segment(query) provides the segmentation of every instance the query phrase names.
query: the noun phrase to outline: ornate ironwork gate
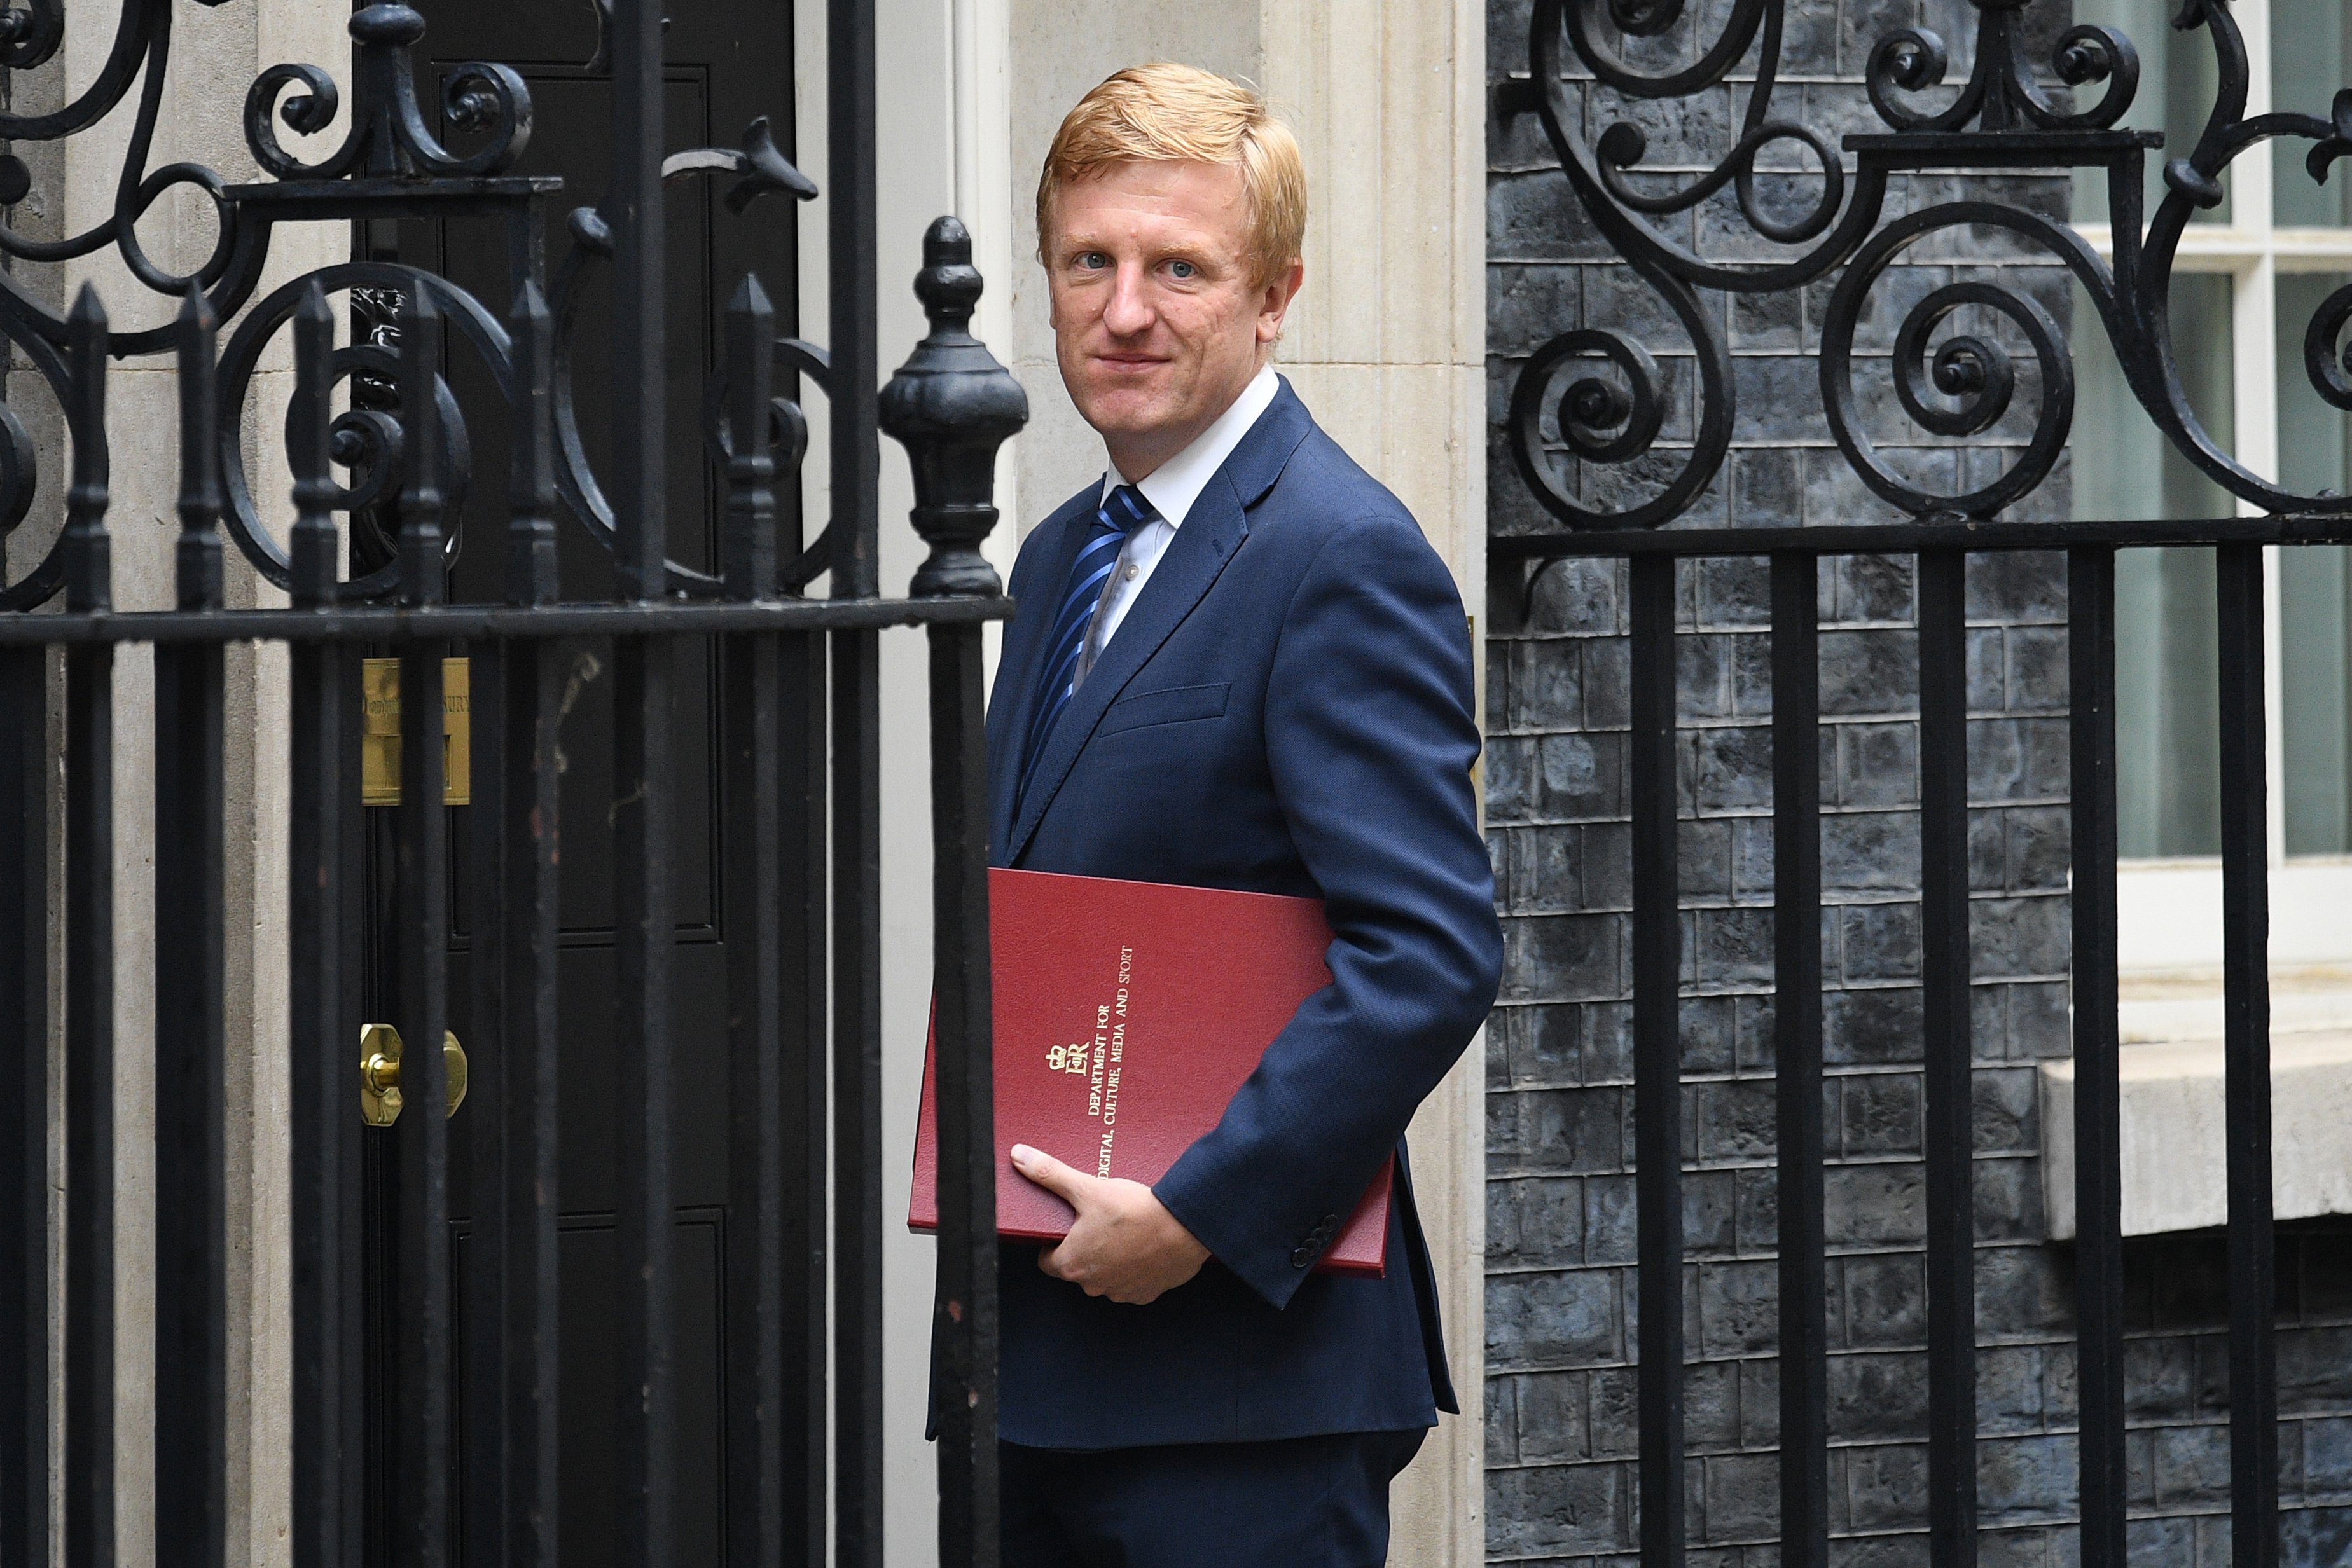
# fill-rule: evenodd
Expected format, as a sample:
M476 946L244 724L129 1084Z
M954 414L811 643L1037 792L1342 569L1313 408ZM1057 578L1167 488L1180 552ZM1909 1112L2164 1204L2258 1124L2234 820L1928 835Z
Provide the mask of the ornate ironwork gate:
M616 155L600 203L565 209L561 182L509 173L530 137L523 79L503 64L453 68L425 102L411 58L424 19L406 5L355 13L349 134L314 162L279 140L330 129L341 99L327 71L293 63L251 86L243 128L263 183L231 185L187 162L148 169L169 60L173 0L125 0L110 53L82 97L52 114L0 116L19 148L89 129L144 80L111 217L48 243L0 230L18 265L111 254L140 287L182 302L175 322L115 333L95 289L61 314L0 277L0 325L62 409L72 448L64 529L45 558L0 591L0 1562L100 1568L132 1552L116 1521L116 649L155 649L154 1047L158 1094L153 1521L159 1558L223 1562L228 1446L226 1283L224 650L256 641L289 647L294 1560L359 1562L361 1443L356 1155L362 1071L352 943L360 804L360 651L387 644L398 654L397 988L389 1021L412 1046L364 1071L372 1090L396 1073L394 1559L551 1564L562 1557L556 1246L560 724L567 700L552 639L612 640L615 686L617 1561L672 1563L671 736L676 651L696 638L719 644L722 801L716 857L728 870L728 1182L733 1227L725 1279L726 1550L731 1562L876 1563L881 1559L878 640L885 628L925 627L929 640L943 1229L938 1333L942 1556L994 1562L994 1195L984 1131L991 1124L981 720L982 623L1011 612L978 547L994 523L995 448L1026 419L1013 381L967 332L982 282L952 218L931 226L918 288L931 332L884 388L877 339L874 0L833 0L828 12L830 345L782 337L756 276L734 285L723 364L705 395L709 457L724 478L719 571L681 567L665 517L663 195L666 182L730 181L735 212L817 187L791 164L764 120L734 146L665 151L660 9L652 0L595 0ZM111 604L108 414L110 360L174 355L180 416L176 609ZM503 225L510 296L484 300L417 267L352 259L256 295L279 225L461 217ZM500 604L448 602L448 521L472 475L444 343L474 358L512 426ZM609 267L615 299L612 471L600 476L572 413L570 330L583 278ZM244 469L247 392L266 350L289 335L296 385L286 431L291 503L255 493ZM804 376L828 392L832 517L809 549L779 542L774 489L797 473L808 428L784 378ZM930 551L907 596L885 598L878 580L878 434L907 445ZM448 1058L430 1047L456 1029L497 1064L478 1080L473 1245L449 1243ZM211 255L185 276L146 254L137 222L169 191L209 201L219 227ZM471 657L471 807L465 819L444 807L444 655ZM0 68L60 65L66 0L0 12ZM470 985L453 996L447 968L452 821L463 821L475 867ZM0 403L0 533L31 513L41 476L17 413ZM574 527L610 552L610 601L559 597L555 542ZM396 312L397 352L370 340L341 347L329 296ZM231 548L292 600L283 610L224 606L224 563ZM52 1238L49 1039L61 1019L63 1238ZM789 909L779 869L795 842L824 845L809 907ZM335 515L386 519L390 559L371 565ZM829 672L830 700L794 707L785 669ZM51 1309L62 1286L62 1404L51 1397ZM0 202L28 194L22 159L0 152ZM50 1518L51 1446L61 1431L63 1518ZM49 995L51 936L61 925L63 996ZM542 250L553 222L565 247L551 275Z
M2190 407L2172 352L2170 284L2185 227L2224 199L2223 175L2245 150L2272 139L2307 142L2311 178L2352 154L2352 89L2325 113L2246 114L2249 56L2224 0L2189 0L2175 26L2203 33L2219 87L2197 141L2162 170L2165 193L2152 214L2142 201L2145 162L2164 138L2120 128L2139 81L2133 45L2113 29L2053 25L2046 71L2026 54L2030 0L1973 0L1973 66L1966 83L1940 93L1947 44L1925 27L1899 28L1874 41L1865 86L1886 130L1831 140L1776 109L1786 8L1780 0L1746 0L1687 16L1680 0L1536 0L1527 74L1496 92L1504 121L1534 114L1581 207L1696 350L1695 415L1670 431L1674 391L1648 346L1626 331L1590 325L1552 337L1528 361L1507 414L1517 475L1558 526L1490 539L1499 591L1529 593L1545 565L1579 556L1627 559L1630 581L1633 977L1640 1301L1681 1300L1683 1107L1678 1030L1675 611L1678 562L1720 557L1769 557L1781 1370L1780 1381L1781 1562L1819 1566L1830 1561L1817 570L1826 556L1911 552L1916 556L1924 987L1929 1557L1937 1568L1972 1563L1977 1553L1965 568L1970 553L2063 549L2068 573L2082 1562L2087 1568L2123 1568L2127 1468L2125 1448L2116 930L2116 556L2121 548L2210 545L2217 551L2227 1034L2229 1374L2232 1560L2252 1568L2278 1562L2277 1372L2273 1348L2263 555L2267 547L2352 543L2352 497L2292 493L2236 462ZM1927 293L1893 331L1893 396L1876 406L1858 389L1856 327L1888 267L1922 240L1972 225L2047 256L2081 287L2137 400L2171 444L2248 514L2189 522L2019 520L2009 514L2052 474L2070 434L2074 380L2065 331L2047 308L2005 285L1962 279ZM1834 444L1873 493L1908 519L1885 526L1674 527L1717 476L1733 443L1733 360L1701 294L1767 295L1835 278L1820 328L1819 391ZM1655 1568L1685 1561L1684 1314L1644 1310L1638 1319L1641 1561ZM2049 215L1987 199L1940 202L1887 214L1891 177L2078 169L2103 174L2113 217L2113 260ZM2031 384L2039 391L2029 435L2005 470L1964 493L1935 494L1895 471L1867 428L1900 416L1940 438L1973 438L1991 429ZM1643 169L1642 99L1696 102L1702 93L1745 92L1734 142L1696 179ZM2326 298L2303 340L2316 396L2352 411L2352 361L2342 347L2352 287ZM1664 235L1652 220L1696 209L1728 186L1746 230L1721 263ZM1759 170L1767 149L1804 149L1812 165ZM1626 117L1600 128L1605 99L1582 89L1609 89ZM2000 340L2030 350L2030 378Z

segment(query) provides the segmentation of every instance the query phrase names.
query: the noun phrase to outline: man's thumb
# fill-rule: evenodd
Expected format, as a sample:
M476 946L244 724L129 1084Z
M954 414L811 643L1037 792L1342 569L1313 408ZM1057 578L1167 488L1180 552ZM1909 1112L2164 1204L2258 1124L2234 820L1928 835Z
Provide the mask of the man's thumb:
M1059 1197L1076 1207L1089 1178L1050 1155L1029 1145L1016 1144L1011 1148L1010 1156L1017 1171L1026 1178Z

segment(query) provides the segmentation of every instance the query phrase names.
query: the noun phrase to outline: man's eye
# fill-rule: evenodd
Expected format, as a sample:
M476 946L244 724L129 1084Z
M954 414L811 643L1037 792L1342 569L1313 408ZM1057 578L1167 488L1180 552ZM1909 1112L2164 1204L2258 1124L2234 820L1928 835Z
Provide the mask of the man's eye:
M1181 260L1173 260L1169 263L1169 269L1171 276L1180 280L1188 280L1197 276L1197 268L1191 262Z
M1108 257L1103 253L1093 251L1079 253L1076 260L1076 266L1082 269L1094 270L1104 268L1110 265Z

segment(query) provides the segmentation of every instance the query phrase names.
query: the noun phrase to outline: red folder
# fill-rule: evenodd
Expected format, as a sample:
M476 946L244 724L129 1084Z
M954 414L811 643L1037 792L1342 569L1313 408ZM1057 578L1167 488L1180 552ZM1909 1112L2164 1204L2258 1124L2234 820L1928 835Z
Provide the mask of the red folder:
M992 868L990 874L997 1211L1002 1236L1046 1242L1065 1236L1076 1215L1065 1202L1012 1169L1009 1147L1024 1142L1082 1171L1152 1184L1218 1119L1303 999L1331 981L1324 956L1330 936L1319 900ZM1383 1273L1394 1158L1382 1167L1316 1266L1331 1273L1378 1276ZM933 1038L927 1047L908 1223L914 1230L935 1230L938 1214Z

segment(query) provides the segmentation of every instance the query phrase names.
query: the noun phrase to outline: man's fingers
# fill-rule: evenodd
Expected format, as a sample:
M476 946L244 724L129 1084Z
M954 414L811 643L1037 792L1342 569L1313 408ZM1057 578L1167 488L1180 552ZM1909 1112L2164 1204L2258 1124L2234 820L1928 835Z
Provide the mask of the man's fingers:
M1039 1270L1050 1277L1068 1282L1081 1283L1082 1288L1088 1296L1097 1297L1106 1293L1104 1288L1093 1282L1081 1281L1063 1270L1057 1255L1060 1249L1060 1244L1041 1249L1038 1260Z
M1028 1145L1016 1144L1010 1151L1010 1156L1016 1170L1026 1178L1077 1207L1090 1183L1097 1179L1073 1169L1052 1156Z

